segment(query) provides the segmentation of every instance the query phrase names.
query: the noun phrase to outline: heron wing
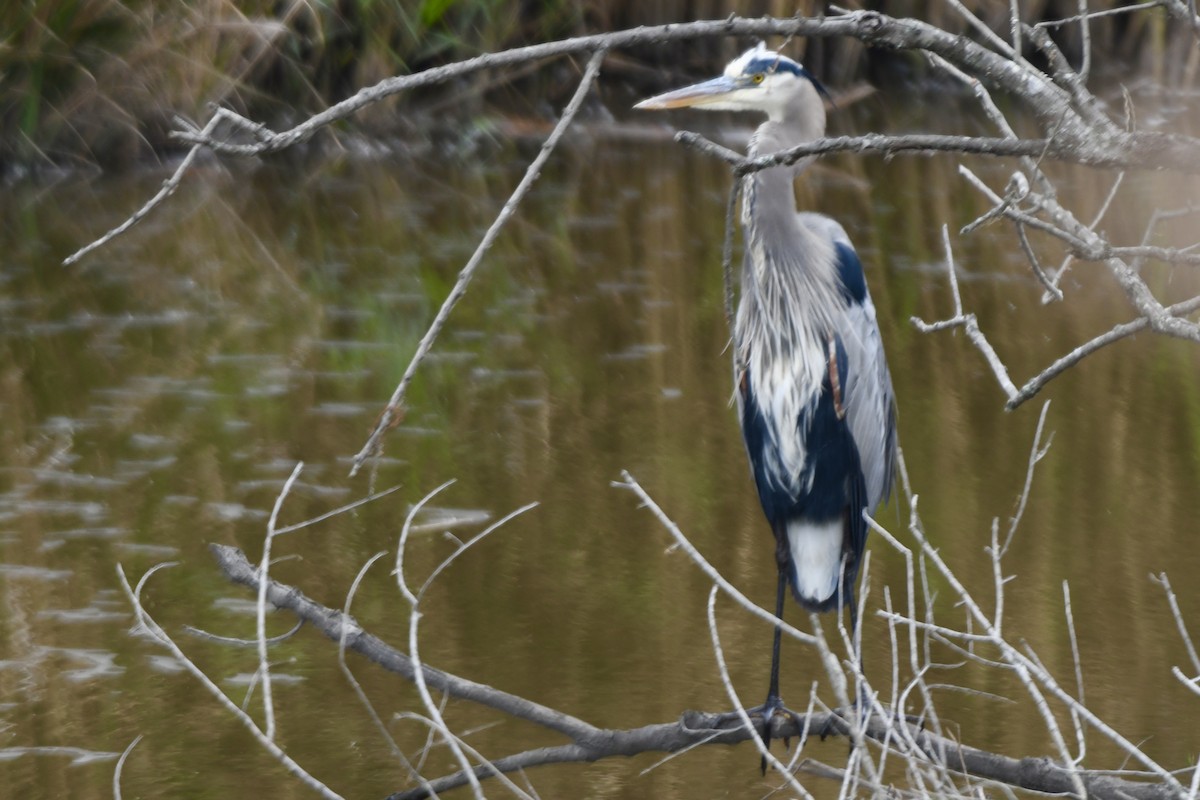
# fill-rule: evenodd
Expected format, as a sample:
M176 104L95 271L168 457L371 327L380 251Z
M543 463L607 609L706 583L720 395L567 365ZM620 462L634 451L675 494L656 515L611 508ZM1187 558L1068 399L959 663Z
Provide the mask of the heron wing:
M894 393L873 303L868 289L862 264L844 228L835 220L823 214L805 212L798 215L800 225L832 242L834 246L837 274L841 284L845 306L841 318L833 322L847 353L848 363L844 402L848 424L859 452L861 467L866 479L866 506L871 512L890 495L893 486L896 446L895 406Z
M844 400L848 424L858 449L862 468L866 481L866 506L871 512L890 495L894 479L896 438L894 393L873 303L866 285L861 262L847 238L837 242L838 269L849 296L843 323L840 328L849 363Z

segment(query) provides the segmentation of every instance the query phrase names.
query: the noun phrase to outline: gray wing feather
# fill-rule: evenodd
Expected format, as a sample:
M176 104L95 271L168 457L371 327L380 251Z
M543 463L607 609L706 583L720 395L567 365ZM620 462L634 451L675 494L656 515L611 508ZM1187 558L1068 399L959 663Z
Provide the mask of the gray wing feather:
M849 427L859 452L861 464L866 481L869 505L872 511L890 495L893 486L896 450L895 406L894 393L873 303L867 289L863 304L853 303L845 308L843 318L835 323L847 353L847 383L844 400ZM843 227L829 216L813 213L800 213L801 225L835 242L854 248Z
M866 481L868 501L872 511L890 495L893 483L896 445L894 393L872 302L868 294L865 304L851 306L846 313L846 335L842 336L848 359L846 396L845 400L847 420L857 447Z

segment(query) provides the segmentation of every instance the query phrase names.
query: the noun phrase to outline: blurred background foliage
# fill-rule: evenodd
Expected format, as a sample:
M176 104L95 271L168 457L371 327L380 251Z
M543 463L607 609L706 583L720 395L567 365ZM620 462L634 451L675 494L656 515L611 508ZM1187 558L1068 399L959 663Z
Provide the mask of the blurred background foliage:
M0 167L8 174L42 166L125 166L170 152L174 115L203 121L211 104L226 105L275 127L307 116L385 77L417 71L484 52L587 33L695 19L820 12L820 3L774 0L388 0L17 0L0 5ZM355 125L374 137L401 136L430 129L431 122L496 107L519 115L544 115L573 88L575 69L563 61L548 70L535 63L496 74L483 74L376 105L356 118ZM1131 73L1166 87L1190 87L1197 67L1191 32L1159 10L1096 20L1091 25L1097 62L1128 80ZM610 56L605 75L641 91L715 68L745 43L714 40L644 48ZM814 40L790 45L832 86L852 81L920 80L925 68L921 58L874 52L851 40ZM871 0L865 4L896 16L915 16L956 32L973 35L961 16L941 0ZM1077 0L1032 0L1021 4L1030 22L1076 15ZM1001 0L965 0L965 4L996 30L1006 31L1009 4ZM1079 25L1053 29L1070 56L1079 58ZM1112 0L1090 2L1093 11L1120 5Z

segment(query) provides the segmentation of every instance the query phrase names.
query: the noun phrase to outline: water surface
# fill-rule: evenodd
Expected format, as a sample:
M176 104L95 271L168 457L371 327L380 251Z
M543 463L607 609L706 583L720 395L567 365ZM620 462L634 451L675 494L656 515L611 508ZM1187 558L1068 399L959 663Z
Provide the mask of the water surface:
M15 186L0 201L4 257L0 275L0 782L21 797L107 797L116 755L138 734L146 735L125 769L126 796L255 797L293 782L134 622L116 581L117 564L135 578L159 561L179 562L149 582L148 608L206 672L240 703L257 664L254 652L188 636L185 625L232 637L253 635L253 598L218 575L205 544L235 543L257 559L274 499L298 460L306 465L280 518L287 525L392 485L401 489L380 502L277 540L275 574L336 607L373 553L393 551L408 508L448 479L456 480L419 519L408 557L412 577L421 579L464 538L527 502L540 504L465 555L428 593L421 648L427 662L613 728L673 720L686 708L726 708L704 618L709 584L633 496L610 485L627 468L717 567L757 602L772 602L775 568L731 407L720 261L727 170L660 137L593 126L565 144L502 236L411 389L409 412L369 477L348 479L347 470L455 275L516 182L537 143L496 143L472 152L252 166L208 164L190 177L168 207L76 269L58 267L60 258L125 216L160 184L163 173ZM928 534L990 604L989 527L1013 514L1042 400L1052 400L1046 426L1055 433L1009 556L1008 631L1033 645L1058 678L1073 684L1061 582L1070 581L1089 704L1168 766L1190 764L1200 738L1184 703L1194 700L1169 674L1187 659L1152 573L1169 571L1189 619L1200 619L1194 523L1200 511L1200 349L1144 334L1092 357L1011 415L983 360L962 335L916 333L908 318L949 315L940 225L956 230L986 209L947 158L843 158L826 159L798 189L801 204L833 214L847 226L866 264L898 395L900 438ZM1133 312L1096 265L1075 265L1065 303L1046 307L1008 229L994 225L955 241L965 299L1018 381ZM341 675L331 643L306 630L273 649L281 740L294 758L346 796L381 796L404 786L404 775ZM644 774L657 756L541 769L529 775L543 797L756 796L768 790L748 747L687 754ZM1019 703L945 690L940 710L968 742L1016 756L1051 752L1044 729L1017 682L971 664L936 676L936 683L969 685ZM770 629L721 603L721 632L735 685L756 703L765 687ZM557 742L554 736L463 703L450 703L447 720L490 756ZM359 621L397 645L407 637L408 613L385 559L366 575L354 607ZM1137 242L1152 199L1184 202L1188 186L1167 176L1132 176L1105 225L1116 241ZM393 716L418 707L413 688L353 656L351 665L402 747L417 750L425 732ZM821 676L814 656L799 645L784 648L784 693L796 706ZM903 561L872 538L872 604L903 591ZM1100 205L1108 178L1059 168L1084 219ZM885 628L868 615L865 659L889 684ZM1194 275L1150 272L1154 287L1173 301L1200 290ZM898 126L858 110L834 119L848 131ZM907 505L897 500L879 518L906 541ZM999 188L1012 165L969 162ZM939 620L962 619L944 585L936 597ZM845 743L813 744L813 755L841 764ZM1093 766L1118 767L1122 759L1096 739ZM449 762L436 751L429 772L440 775ZM292 626L283 616L269 620L273 634Z

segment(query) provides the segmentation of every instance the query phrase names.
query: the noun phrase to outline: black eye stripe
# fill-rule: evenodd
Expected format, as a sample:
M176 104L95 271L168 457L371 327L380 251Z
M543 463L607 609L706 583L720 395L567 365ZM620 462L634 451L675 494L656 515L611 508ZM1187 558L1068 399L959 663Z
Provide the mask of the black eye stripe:
M832 100L826 88L804 67L791 59L773 54L771 57L757 58L750 61L742 73L749 76L765 75L773 73L784 72L809 80L821 95Z
M772 57L751 60L744 71L748 74L783 72L787 72L797 76L812 79L810 73L800 65L790 59L782 57Z

